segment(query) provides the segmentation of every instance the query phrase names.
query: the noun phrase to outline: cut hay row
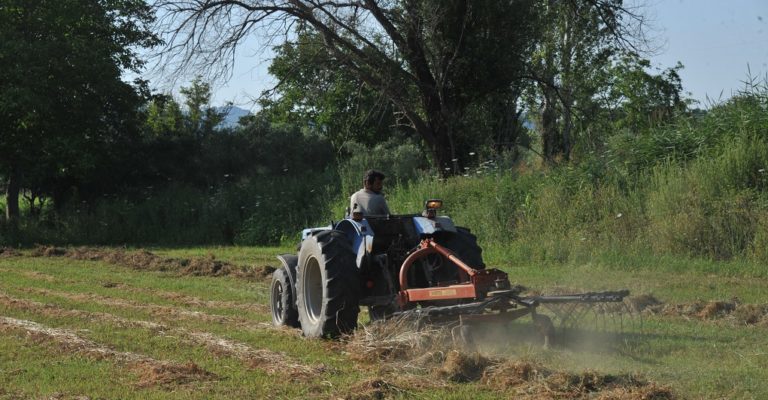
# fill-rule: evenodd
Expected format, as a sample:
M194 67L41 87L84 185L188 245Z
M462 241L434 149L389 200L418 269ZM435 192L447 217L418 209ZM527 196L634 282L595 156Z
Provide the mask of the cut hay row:
M110 323L123 327L136 327L151 330L158 335L174 337L184 342L205 347L215 355L219 357L231 357L239 359L248 367L259 369L270 374L276 374L287 375L294 379L310 378L329 369L324 365L309 366L301 363L284 353L263 349L256 349L246 344L238 342L206 332L197 332L179 328L175 328L159 323L148 321L128 319L107 313L65 309L58 306L25 299L19 299L0 292L0 304L10 308L30 311L50 317L74 317L96 322L103 322Z
M0 331L14 330L23 332L32 340L38 343L54 342L62 349L68 352L79 354L98 360L108 360L125 364L139 376L138 386L144 387L148 386L172 384L183 384L192 382L218 380L216 375L201 368L193 363L182 364L169 361L161 361L139 353L117 351L84 338L69 330L48 327L35 322L7 317L0 317Z
M212 300L205 300L195 296L191 296L181 293L169 291L165 291L147 288L136 287L121 283L115 284L105 284L104 287L113 287L125 292L134 293L139 293L152 295L190 307L226 309L232 309L260 313L264 313L268 311L268 305L259 303L244 303L232 301Z
M641 295L629 299L633 309L647 315L656 315L668 317L684 318L691 320L705 320L724 321L741 326L747 325L768 326L768 304L745 304L736 299L725 301L697 301L689 303L664 303L649 295Z
M17 257L22 255L18 250L8 247L0 247L0 258L7 257Z
M171 272L181 276L185 275L200 276L230 276L238 278L254 280L268 280L275 268L270 266L239 266L223 261L217 260L211 255L204 257L196 257L188 259L166 258L145 250L132 251L83 247L77 248L39 247L32 251L32 256L43 257L65 257L78 260L95 261L100 261L137 270Z
M267 311L269 307L265 304L255 303L244 303L232 301L210 300L205 300L195 296L190 296L183 293L131 286L125 283L105 282L100 285L106 288L114 288L123 292L132 293L150 294L171 301L181 304L185 306L207 308L232 309L262 313ZM4 268L0 268L0 272L18 274L30 279L48 282L58 282L62 280L54 276L37 271L22 271Z
M211 314L199 311L194 311L179 309L174 307L142 303L135 301L115 298L93 294L88 294L74 293L38 288L24 288L19 290L27 293L64 298L70 300L85 302L90 302L107 306L146 311L155 316L166 318L184 319L232 325L246 329L255 330L271 328L271 325L266 323L254 323L244 318L221 315Z

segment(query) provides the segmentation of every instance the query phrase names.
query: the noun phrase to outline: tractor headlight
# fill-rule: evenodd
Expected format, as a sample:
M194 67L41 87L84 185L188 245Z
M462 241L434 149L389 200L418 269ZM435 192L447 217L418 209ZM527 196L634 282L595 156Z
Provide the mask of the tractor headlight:
M425 202L425 209L422 214L425 218L426 217L433 220L436 216L436 210L442 207L442 200L436 199L432 199Z
M425 209L428 210L436 210L442 207L443 202L439 199L430 199L425 202Z

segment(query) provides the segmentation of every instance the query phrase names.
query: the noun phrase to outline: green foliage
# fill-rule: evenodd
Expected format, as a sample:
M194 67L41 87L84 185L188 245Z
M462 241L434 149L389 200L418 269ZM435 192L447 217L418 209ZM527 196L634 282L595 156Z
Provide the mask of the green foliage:
M155 20L152 11L143 0L114 1L89 1L9 0L0 5L0 140L0 173L9 179L11 207L15 208L18 189L27 189L58 198L61 191L98 169L103 161L114 152L119 152L126 142L136 135L138 125L136 109L141 99L139 89L121 81L123 70L138 72L143 64L137 53L140 48L153 47L160 42L147 26Z
M183 135L184 125L184 116L178 103L170 96L158 95L149 101L146 108L146 129L148 134L155 136L179 136Z
M608 75L609 79L609 89L605 100L612 111L611 118L618 129L626 129L633 133L646 130L671 121L676 114L684 112L687 108L687 101L682 98L682 82L678 72L684 67L679 63L674 67L666 69L657 74L649 73L650 61L641 58L635 54L627 54L616 61Z
M281 82L269 96L262 99L260 116L274 123L285 123L300 126L304 129L327 138L335 148L340 150L346 143L353 140L371 146L386 139L395 132L395 118L391 103L335 57L325 45L321 35L300 28L295 41L285 43L275 49L277 54L269 67L269 72Z
M765 110L768 103L764 90L744 94L698 118L688 117L637 136L620 133L610 139L605 153L577 164L538 172L499 171L441 181L426 179L396 188L389 193L390 208L404 212L417 211L426 197L442 197L446 202L446 212L460 224L471 227L491 255L500 255L515 262L582 263L616 254L637 255L649 253L723 260L765 260L768 222L768 134Z
M768 183L765 169L768 164L768 142L763 138L759 139L740 137L715 158L699 158L686 167L671 166L661 169L654 178L648 201L650 229L657 234L651 238L654 248L661 251L680 252L720 259L728 259L747 253L753 245L760 223L768 213L765 190Z
M421 148L409 141L390 140L369 148L359 143L354 142L348 143L345 149L350 155L339 167L342 193L353 193L361 188L364 171L375 169L382 171L386 176L386 186L393 186L399 184L406 184L422 176L426 163L426 159Z

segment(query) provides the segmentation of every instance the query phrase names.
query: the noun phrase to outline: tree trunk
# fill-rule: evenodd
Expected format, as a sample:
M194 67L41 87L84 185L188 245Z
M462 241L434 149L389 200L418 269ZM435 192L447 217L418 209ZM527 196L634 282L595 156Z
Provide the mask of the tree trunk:
M19 200L18 200L20 191L19 180L19 175L16 167L12 166L10 172L7 183L6 192L6 220L11 223L15 223L19 217Z
M543 89L543 97L544 103L542 106L541 123L542 147L542 152L546 162L555 162L561 152L561 136L558 127L557 120L556 101L553 89L545 86Z

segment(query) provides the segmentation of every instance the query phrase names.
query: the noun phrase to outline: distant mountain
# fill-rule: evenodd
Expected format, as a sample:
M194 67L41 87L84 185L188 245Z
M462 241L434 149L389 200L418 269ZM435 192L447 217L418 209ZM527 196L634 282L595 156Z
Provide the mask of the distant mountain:
M236 106L232 106L230 107L214 107L216 111L223 112L228 112L225 117L223 121L219 126L221 128L229 128L236 127L240 118L251 114L252 113L248 110L243 109Z

